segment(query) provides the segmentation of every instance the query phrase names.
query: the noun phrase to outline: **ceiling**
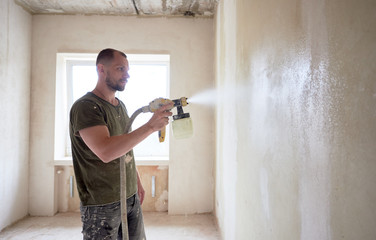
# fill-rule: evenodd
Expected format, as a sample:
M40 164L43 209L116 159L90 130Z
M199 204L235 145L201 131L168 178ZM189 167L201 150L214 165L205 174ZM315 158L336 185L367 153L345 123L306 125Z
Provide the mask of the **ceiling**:
M213 17L218 0L13 0L19 5L32 14L44 14L95 15L109 15L132 16L159 16L204 17Z

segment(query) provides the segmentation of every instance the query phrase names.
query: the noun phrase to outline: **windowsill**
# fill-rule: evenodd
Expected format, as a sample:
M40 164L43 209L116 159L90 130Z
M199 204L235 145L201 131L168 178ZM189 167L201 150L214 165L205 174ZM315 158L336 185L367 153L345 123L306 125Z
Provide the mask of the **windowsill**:
M70 157L62 157L57 160L55 158L54 165L57 166L73 166L72 158Z
M167 166L169 165L169 161L167 157L136 157L136 165L139 166ZM54 161L54 165L57 166L73 166L72 158L70 157L63 157L59 159Z
M169 164L169 159L166 157L136 157L136 165L139 166L168 166Z

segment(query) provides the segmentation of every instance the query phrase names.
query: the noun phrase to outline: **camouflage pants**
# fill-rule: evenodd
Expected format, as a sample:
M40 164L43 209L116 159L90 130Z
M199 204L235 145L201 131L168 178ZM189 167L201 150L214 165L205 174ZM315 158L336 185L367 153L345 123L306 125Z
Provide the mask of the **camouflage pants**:
M107 239L111 240L122 239L121 216L121 209L120 202L116 202L114 203L97 206L80 206L81 218L83 225L83 229L82 231L84 240L103 240ZM143 218L138 194L136 194L127 199L127 210L128 222L129 240L146 240L144 229Z

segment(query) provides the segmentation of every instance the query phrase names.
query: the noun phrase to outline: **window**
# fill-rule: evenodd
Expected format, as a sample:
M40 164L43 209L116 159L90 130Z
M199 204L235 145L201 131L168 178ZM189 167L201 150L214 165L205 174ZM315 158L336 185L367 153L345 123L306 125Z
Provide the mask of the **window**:
M71 150L69 134L69 112L72 105L76 100L88 92L94 89L97 82L97 75L95 63L97 54L83 54L57 53L57 60L56 104L55 121L55 160L67 160L71 159ZM163 97L168 98L169 86L169 55L127 54L130 67L130 78L123 92L118 92L116 96L125 103L130 117L138 108L149 104L149 102L159 97ZM168 160L169 152L169 136L167 128L165 143L159 143L158 137L158 133L154 133L133 149L137 160L140 161ZM132 129L135 129L147 122L152 113L142 113L137 117L132 125Z

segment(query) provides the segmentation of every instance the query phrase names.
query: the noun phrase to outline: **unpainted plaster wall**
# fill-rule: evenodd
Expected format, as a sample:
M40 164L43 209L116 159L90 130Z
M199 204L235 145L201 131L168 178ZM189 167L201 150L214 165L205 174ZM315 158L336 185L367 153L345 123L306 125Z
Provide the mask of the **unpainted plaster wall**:
M30 215L53 215L57 210L57 204L54 200L54 142L55 90L56 68L56 52L97 53L104 48L111 47L130 53L155 53L170 54L171 68L170 79L170 97L174 99L184 96L189 97L205 88L212 87L214 82L213 61L214 57L213 36L214 32L213 19L116 17L94 16L49 16L33 15L32 59L31 113L30 170ZM176 140L171 137L170 148L169 179L169 194L168 198L169 212L173 214L211 212L213 208L214 191L213 169L214 159L214 137L213 112L194 104L187 106L185 110L191 113L195 134L192 138L184 140Z
M219 2L216 20L216 79L218 88L225 92L219 102L217 116L216 202L215 208L223 239L376 239L376 214L375 210L376 194L376 147L376 28L375 1L365 1L289 0L284 2L255 0L228 0Z
M0 1L0 100L1 118L0 129L0 201L0 230L28 214L28 171L29 163L28 159L29 149L30 77L31 35L31 15L18 6L11 0Z

